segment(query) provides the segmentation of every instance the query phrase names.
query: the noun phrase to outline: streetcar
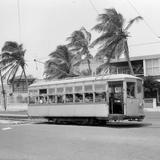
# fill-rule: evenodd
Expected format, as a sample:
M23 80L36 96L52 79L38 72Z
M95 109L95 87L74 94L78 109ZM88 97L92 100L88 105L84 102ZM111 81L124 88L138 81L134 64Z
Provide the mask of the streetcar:
M61 120L68 121L74 121L79 120L83 122L97 123L101 122L105 123L111 121L120 121L124 120L133 121L142 121L145 117L144 113L143 92L143 79L131 75L125 74L114 74L112 75L106 75L86 77L81 77L71 78L59 80L44 80L38 81L30 85L28 91L29 100L28 107L28 112L29 116L34 117L42 117L54 122L61 121Z

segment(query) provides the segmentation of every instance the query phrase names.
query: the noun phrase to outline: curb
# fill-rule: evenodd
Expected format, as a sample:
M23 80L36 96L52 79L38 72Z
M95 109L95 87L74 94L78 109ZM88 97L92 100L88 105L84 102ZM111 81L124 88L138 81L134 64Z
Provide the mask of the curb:
M8 118L6 119L13 119L11 118L16 119L27 119L31 118L27 115L13 114L0 114L0 118L6 118L4 119Z

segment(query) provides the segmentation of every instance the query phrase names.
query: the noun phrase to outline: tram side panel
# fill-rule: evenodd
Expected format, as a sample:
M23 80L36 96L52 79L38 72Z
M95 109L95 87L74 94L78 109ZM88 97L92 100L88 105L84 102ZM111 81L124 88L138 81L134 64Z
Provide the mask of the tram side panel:
M37 117L106 117L104 118L108 117L108 105L106 104L85 104L67 105L63 104L61 105L45 105L37 106L35 105L29 106L28 112L30 116Z
M45 105L29 105L28 108L28 114L33 117L46 117L44 116L49 115L49 106Z

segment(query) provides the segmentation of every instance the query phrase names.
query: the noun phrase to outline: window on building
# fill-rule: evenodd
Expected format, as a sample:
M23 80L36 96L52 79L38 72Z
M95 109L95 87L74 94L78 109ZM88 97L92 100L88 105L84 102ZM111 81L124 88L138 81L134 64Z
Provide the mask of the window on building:
M159 62L160 60L158 59L150 59L146 60L146 74L149 75L159 75L160 73L160 66Z

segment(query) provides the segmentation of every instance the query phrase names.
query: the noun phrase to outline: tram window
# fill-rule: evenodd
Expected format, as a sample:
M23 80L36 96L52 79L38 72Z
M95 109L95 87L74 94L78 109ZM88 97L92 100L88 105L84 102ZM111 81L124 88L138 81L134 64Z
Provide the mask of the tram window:
M105 91L106 89L106 85L104 84L95 84L94 88L95 86L95 91Z
M137 93L141 93L142 91L142 81L141 80L137 80Z
M50 103L56 103L56 96L54 95L49 95L48 98L49 98L48 101Z
M85 99L85 101L86 103L93 102L93 93L85 93L85 97L84 95Z
M99 93L95 92L95 102L105 102L106 100L106 92L101 92Z
M39 103L39 97L38 96L35 98L36 102L35 100L36 104Z
M39 92L39 94L47 94L47 89L40 89Z
M73 94L66 94L66 100L65 98L66 103L70 103L73 102Z
M75 86L75 92L82 92L82 86Z
M64 89L65 88L60 87L62 88L57 88L57 93L63 93Z
M39 103L42 104L49 102L48 101L48 100L47 96L39 96Z
M29 90L29 95L34 95L38 94L38 90Z
M92 85L85 85L84 87L85 91L92 91L93 89L92 90Z
M57 103L64 103L64 95L57 95Z
M75 102L80 103L84 102L83 101L83 94L77 93L75 95Z
M55 94L55 88L49 88L48 90L48 94Z
M35 102L35 97L29 97L29 104L35 104L36 100Z
M127 97L130 98L134 98L135 96L135 83L133 82L127 82Z
M65 90L66 93L72 93L73 89L72 87L66 87Z

